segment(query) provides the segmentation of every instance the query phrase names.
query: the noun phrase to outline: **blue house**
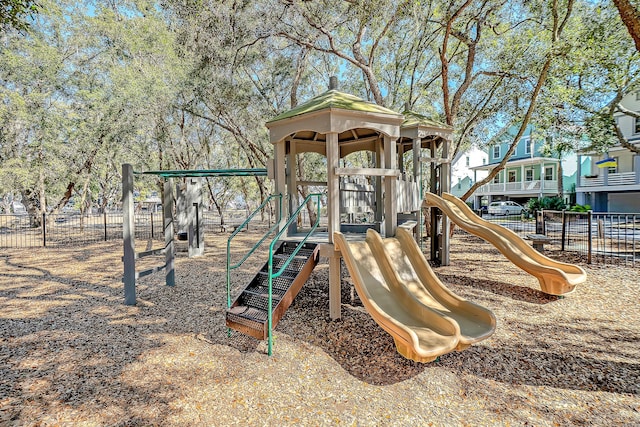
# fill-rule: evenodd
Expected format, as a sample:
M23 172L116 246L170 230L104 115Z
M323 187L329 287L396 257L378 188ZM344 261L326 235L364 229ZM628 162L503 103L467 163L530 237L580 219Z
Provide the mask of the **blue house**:
M541 151L543 145L543 141L535 139L532 135L533 126L529 126L519 141L515 151L508 161L505 168L496 175L491 183L483 185L473 193L474 205L477 208L495 201L511 200L524 205L530 198L540 198L546 196L553 196L558 194L558 166L561 160L554 158L544 157ZM512 127L503 141L487 148L488 164L472 168L476 174L480 172L490 173L501 162L510 146L512 139L517 134L517 128Z

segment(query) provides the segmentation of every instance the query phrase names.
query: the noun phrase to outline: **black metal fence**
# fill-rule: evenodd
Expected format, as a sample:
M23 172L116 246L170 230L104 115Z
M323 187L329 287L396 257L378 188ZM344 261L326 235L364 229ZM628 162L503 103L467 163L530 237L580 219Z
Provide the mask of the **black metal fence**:
M122 224L123 216L121 210L96 214L65 213L55 214L45 214L36 220L28 215L0 215L0 248L20 248L45 247L71 245L81 245L111 240L119 240L123 238ZM162 211L152 211L142 210L135 213L135 238L142 240L164 240L163 215ZM240 210L225 212L224 225L219 215L211 211L202 213L201 223L205 233L223 233L232 231L243 222L246 217L245 211ZM273 222L267 211L264 217L264 224ZM254 220L248 227L258 226ZM261 217L256 220L262 222Z
M588 263L622 263L640 266L640 214L555 211L537 211L535 215L499 216L484 215L484 219L501 225L514 231L524 238L528 235L539 234L547 236L549 243L545 243L545 250L570 252L583 255ZM27 215L0 215L0 248L22 248L88 244L103 241L122 239L122 211L84 215L67 213L52 215L44 215L37 221ZM135 213L135 239L148 240L164 240L162 211L142 211ZM225 212L224 225L216 212L204 212L201 219L205 234L230 233L245 220L246 212L242 210ZM258 218L248 227L260 227L272 223L273 219L266 211L264 218Z

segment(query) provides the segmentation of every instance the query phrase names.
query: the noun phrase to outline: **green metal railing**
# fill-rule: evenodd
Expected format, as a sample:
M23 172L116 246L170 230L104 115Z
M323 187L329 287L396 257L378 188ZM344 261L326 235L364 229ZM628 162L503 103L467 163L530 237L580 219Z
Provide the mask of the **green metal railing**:
M271 243L269 248L268 271L268 356L272 355L273 342L272 329L272 316L273 294L272 290L273 284L273 280L281 276L285 270L318 226L320 221L320 202L321 194L315 193L307 196L297 210L291 214L289 219L280 231L276 234ZM297 216L306 205L312 198L316 198L316 220L303 239L299 243L294 251L290 255L277 272L273 273L273 257L274 247L283 233L285 233L291 223L297 220Z
M281 193L276 195L271 195L257 208L247 218L230 236L227 242L227 252L226 275L227 299L227 308L230 309L231 305L231 284L230 278L231 270L238 268L248 259L267 238L272 233L278 228L281 217L282 207L282 197ZM275 223L263 236L259 241L238 263L231 265L231 258L230 247L232 239L252 220L254 216L258 214L266 205L277 198L279 202L278 217L275 222Z

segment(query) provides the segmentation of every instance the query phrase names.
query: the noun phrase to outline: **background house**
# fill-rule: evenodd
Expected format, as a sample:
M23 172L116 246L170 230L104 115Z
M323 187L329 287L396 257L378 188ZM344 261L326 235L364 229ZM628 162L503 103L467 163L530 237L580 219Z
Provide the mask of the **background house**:
M466 193L477 180L486 177L487 173L474 173L473 168L488 164L488 155L486 151L474 146L468 150L457 154L452 161L451 178L451 193L458 197L460 197Z
M474 206L476 208L494 201L511 200L521 204L526 203L529 199L557 195L558 191L558 179L557 172L559 160L555 158L543 157L541 150L544 141L532 139L532 126L528 126L518 144L515 151L507 163L506 167L497 174L491 183L483 185L473 194ZM487 151L488 159L488 164L470 168L475 172L474 179L481 173L485 176L497 166L505 156L513 137L517 132L517 127L512 127L508 132L504 142L488 147Z
M595 212L606 212L635 213L640 212L640 157L619 145L611 148L607 153L595 153L588 149L578 154L578 180L576 184L576 200L578 204L589 204ZM615 119L619 128L627 140L632 143L640 143L640 120L620 113ZM627 95L621 102L623 106L632 111L640 112L640 91ZM597 163L605 159L612 159L611 166L598 167Z

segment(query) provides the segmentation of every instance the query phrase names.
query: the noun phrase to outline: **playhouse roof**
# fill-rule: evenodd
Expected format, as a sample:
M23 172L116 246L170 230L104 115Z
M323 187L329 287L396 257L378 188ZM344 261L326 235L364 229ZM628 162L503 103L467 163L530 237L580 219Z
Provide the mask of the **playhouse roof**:
M404 120L402 124L403 129L404 128L412 127L416 126L421 127L439 128L443 129L452 130L453 127L444 123L440 122L421 114L408 110L403 112Z
M266 123L271 123L282 120L327 109L338 109L363 112L393 115L398 115L399 113L373 103L364 100L356 96L331 89L292 109L282 113Z

